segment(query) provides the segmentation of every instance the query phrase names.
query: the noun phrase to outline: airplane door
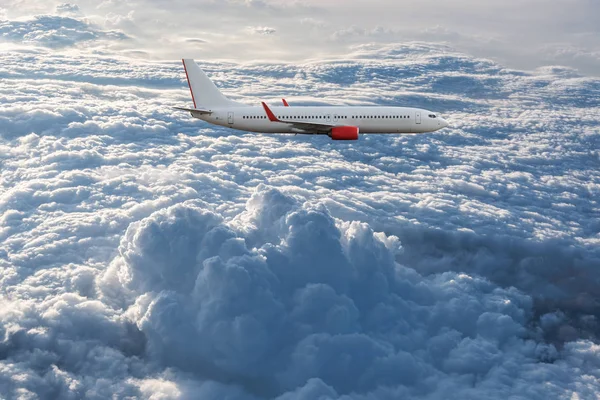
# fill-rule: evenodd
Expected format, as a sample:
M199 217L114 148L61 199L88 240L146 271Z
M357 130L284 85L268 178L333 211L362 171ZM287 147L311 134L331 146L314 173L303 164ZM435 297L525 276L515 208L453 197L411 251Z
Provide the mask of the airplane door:
M332 115L328 114L324 117L326 117L326 122L331 122L331 116Z
M337 122L338 117L339 116L335 115L333 117L333 122Z
M234 112L228 112L228 124L233 124L234 122Z
M421 113L420 111L416 111L415 120L416 118L416 124L421 124Z

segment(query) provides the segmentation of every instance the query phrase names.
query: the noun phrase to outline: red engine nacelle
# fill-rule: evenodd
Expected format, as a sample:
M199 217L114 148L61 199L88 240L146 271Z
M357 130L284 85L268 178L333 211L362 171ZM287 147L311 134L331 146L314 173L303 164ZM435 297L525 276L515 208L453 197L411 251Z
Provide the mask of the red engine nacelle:
M359 128L355 126L345 126L343 127L334 127L331 131L330 136L332 140L358 140L359 136Z

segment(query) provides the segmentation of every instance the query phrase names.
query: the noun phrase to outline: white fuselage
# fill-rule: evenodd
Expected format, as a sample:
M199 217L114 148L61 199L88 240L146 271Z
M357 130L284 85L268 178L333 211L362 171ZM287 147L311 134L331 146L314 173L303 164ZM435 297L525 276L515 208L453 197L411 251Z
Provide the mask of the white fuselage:
M211 114L204 114L191 111L192 116L213 124L227 127L244 131L268 133L319 133L288 123L292 121L301 124L331 124L335 126L355 126L359 128L360 133L401 133L408 134L432 132L448 126L447 122L435 113L423 109L399 107L379 107L375 106L367 107L313 106L273 107L272 111L278 119L284 120L287 122L270 121L263 107L240 106L236 107L211 108Z

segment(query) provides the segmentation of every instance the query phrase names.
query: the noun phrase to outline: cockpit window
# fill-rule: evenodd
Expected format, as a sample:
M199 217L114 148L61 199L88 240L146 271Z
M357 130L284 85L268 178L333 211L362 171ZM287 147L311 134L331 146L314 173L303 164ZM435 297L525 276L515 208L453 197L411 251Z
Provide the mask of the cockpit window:
M429 117L432 118L437 118L435 114L429 114Z

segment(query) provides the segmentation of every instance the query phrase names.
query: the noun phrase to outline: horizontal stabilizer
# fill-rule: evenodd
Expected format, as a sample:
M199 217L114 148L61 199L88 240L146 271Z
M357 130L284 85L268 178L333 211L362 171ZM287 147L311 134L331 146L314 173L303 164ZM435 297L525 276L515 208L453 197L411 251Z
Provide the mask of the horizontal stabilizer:
M190 108L176 107L172 107L177 110L191 112L195 112L201 114L212 114L213 112L209 110L205 109Z

